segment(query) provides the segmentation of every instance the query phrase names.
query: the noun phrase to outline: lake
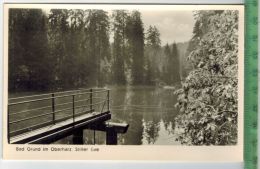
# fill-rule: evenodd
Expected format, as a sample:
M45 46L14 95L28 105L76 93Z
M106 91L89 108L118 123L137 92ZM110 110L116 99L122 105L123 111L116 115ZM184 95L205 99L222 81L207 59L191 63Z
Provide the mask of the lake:
M118 87L113 86L108 88L111 88L110 97L111 98L110 107L112 117L111 121L116 122L124 122L129 124L128 130L126 134L118 134L118 144L123 145L153 145L151 144L160 145L179 145L180 143L176 141L175 127L174 120L178 113L178 109L173 106L176 104L177 98L174 94L174 90L155 87L143 86L134 87L130 86ZM105 133L97 131L89 130L84 130L84 140L85 144L105 144ZM54 143L55 144L72 144L72 136L70 136L65 138ZM17 96L20 94L11 94L11 97ZM27 95L36 93L26 93ZM94 138L94 134L95 136L95 141Z

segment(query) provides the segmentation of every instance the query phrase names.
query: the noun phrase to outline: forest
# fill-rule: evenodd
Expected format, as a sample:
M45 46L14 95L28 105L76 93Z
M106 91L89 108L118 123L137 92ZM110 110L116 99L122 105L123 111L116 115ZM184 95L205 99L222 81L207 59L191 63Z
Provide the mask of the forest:
M108 11L91 9L86 10L76 9L51 9L49 12L41 9L10 9L9 16L9 91L53 91L96 86L113 85L151 85L153 86L161 84L166 85L173 85L179 82L186 70L181 69L180 63L185 64L180 56L185 54L188 43L171 43L161 46L160 33L156 27L152 25L145 31L140 11L115 10L109 13Z

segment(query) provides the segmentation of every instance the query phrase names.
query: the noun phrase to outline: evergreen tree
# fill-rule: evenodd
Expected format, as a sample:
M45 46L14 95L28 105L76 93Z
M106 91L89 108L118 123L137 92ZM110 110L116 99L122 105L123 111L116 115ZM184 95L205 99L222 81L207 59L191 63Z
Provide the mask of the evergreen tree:
M132 84L135 85L139 85L143 84L144 80L144 60L145 62L144 55L144 32L143 23L141 19L141 13L138 11L133 11L130 17L128 17L126 33L127 33L127 37L129 45L129 50L132 61L131 71L132 73Z
M116 10L114 11L113 12L113 28L114 34L113 53L113 78L115 83L118 84L122 84L120 85L126 84L126 77L125 72L126 66L125 68L126 61L125 61L127 56L126 55L126 20L128 16L128 14L123 10Z
M86 20L85 15L85 10L74 9L73 10L69 10L69 18L70 24L68 36L69 36L68 45L67 49L68 49L67 53L68 57L66 61L67 65L71 69L66 69L67 78L69 80L69 84L73 84L73 87L78 87L85 86L87 81L86 78L88 76L87 72L88 68L87 62L89 57L87 52L85 49L87 46L85 40L86 42L86 35L84 31L86 22L84 21Z
M52 68L50 60L48 51L47 26L47 18L41 9L10 9L10 23L9 30L10 34L9 39L9 53L10 59L9 66L10 70L9 77L9 81L11 89L23 88L29 90L40 89L44 90L50 88L52 79Z
M164 50L165 57L165 61L163 71L163 81L168 85L172 85L179 82L180 80L180 74L179 65L180 65L179 61L179 57L177 45L178 44L174 43L173 44L171 49L168 43L167 43Z
M51 9L49 16L49 44L50 54L52 58L52 62L54 63L54 84L55 88L66 88L72 84L69 81L70 76L67 76L68 70L68 56L69 58L68 52L68 48L69 46L68 41L70 40L69 33L69 21L68 23L69 15L69 11L65 9Z
M158 29L154 26L149 26L149 27L146 34L146 43L145 50L146 68L146 84L150 85L154 85L157 80L158 82L160 72L159 71L159 55L161 46L160 34Z
M165 63L163 69L163 80L166 84L170 85L172 83L172 79L171 78L173 70L172 69L171 60L172 62L171 54L171 50L169 44L167 43L164 49L165 59Z
M169 63L173 65L171 65L172 69L171 79L172 83L176 83L180 81L180 69L179 54L177 46L178 45L174 42L172 46L171 57L171 63Z
M9 67L8 76L8 89L11 90L16 90L16 89L25 87L26 83L29 79L29 70L27 66L24 61L23 57L24 49L22 45L21 36L24 36L24 27L25 15L29 11L25 10L11 9L9 11L9 42L8 46L9 62L8 69Z
M157 49L160 48L161 43L159 30L154 26L149 26L148 31L147 29L146 45L153 48Z
M102 85L102 76L106 73L102 71L101 62L105 60L105 59L109 60L110 59L110 55L109 34L109 19L106 11L100 10L87 10L88 14L86 22L87 29L86 31L87 35L88 51L89 58L88 63L89 72L90 76L89 77L94 85L98 86Z

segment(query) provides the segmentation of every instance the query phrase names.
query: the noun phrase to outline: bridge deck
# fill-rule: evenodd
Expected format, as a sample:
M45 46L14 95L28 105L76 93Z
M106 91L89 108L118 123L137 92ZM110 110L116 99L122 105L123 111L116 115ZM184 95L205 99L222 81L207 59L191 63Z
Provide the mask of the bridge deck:
M77 130L84 129L82 128L87 128L87 126L95 123L101 123L110 119L111 119L111 115L110 111L109 111L101 113L99 112L94 112L81 115L74 118L75 119L71 118L70 119L46 126L46 127L39 128L39 129L24 133L10 138L10 143L15 144L22 144L26 143L37 144L47 144L58 140L64 137L69 135Z

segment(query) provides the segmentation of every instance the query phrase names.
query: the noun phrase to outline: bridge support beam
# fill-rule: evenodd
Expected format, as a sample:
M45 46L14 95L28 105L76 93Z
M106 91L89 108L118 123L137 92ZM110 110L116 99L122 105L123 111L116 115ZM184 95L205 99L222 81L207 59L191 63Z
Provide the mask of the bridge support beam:
M106 131L106 144L109 145L117 145L117 133L114 127L112 126L107 126Z
M129 125L130 124L123 123L105 122L101 123L98 123L94 125L89 125L87 128L91 130L94 130L106 132L106 144L109 145L116 145L118 143L117 136L118 132L119 134L123 134L127 132Z
M72 137L73 143L74 144L83 144L84 143L83 136L83 129L78 129L80 130L77 130L73 132L73 137L72 135L73 139Z

